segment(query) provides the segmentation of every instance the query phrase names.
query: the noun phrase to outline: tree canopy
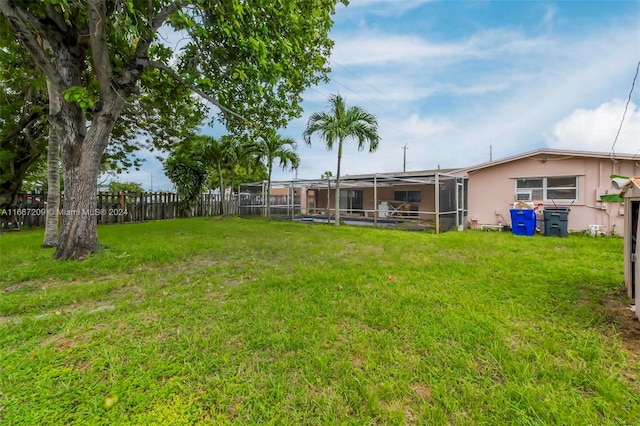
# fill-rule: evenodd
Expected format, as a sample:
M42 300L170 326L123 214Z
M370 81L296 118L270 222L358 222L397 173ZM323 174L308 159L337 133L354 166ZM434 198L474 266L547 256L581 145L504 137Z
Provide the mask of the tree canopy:
M32 57L25 55L24 49L10 30L4 16L0 14L0 87L5 96L0 104L0 204L9 205L31 174L40 172L39 168L47 154L48 132L47 125L48 97L44 74L36 68ZM200 126L205 117L206 109L201 100L192 96L190 90L176 84L173 78L158 70L149 70L143 77L147 83L140 86L139 95L128 99L122 114L115 124L109 143L102 157L102 168L118 173L133 168L138 169L142 163L135 153L141 148L168 150L190 133ZM158 54L164 54L166 60L172 56L172 50L157 48Z
M271 202L271 180L274 164L278 164L283 170L289 169L294 170L298 168L301 160L295 151L297 146L295 140L278 135L274 130L268 129L263 132L256 141L250 144L248 149L258 162L264 164L267 170L267 197L266 214L268 219L270 218Z
M205 161L204 154L204 147L207 141L206 137L196 136L185 141L164 161L164 169L166 176L174 183L177 192L181 200L181 209L187 210L196 204L199 196L203 191L211 169L210 165Z
M42 74L32 72L35 64L30 56L24 54L23 49L10 31L6 21L0 19L0 90L2 98L0 102L0 208L12 205L30 168L41 158L42 153L46 153L47 117L48 109L45 78Z
M254 161L256 154L253 150L252 146L245 141L227 135L217 139L210 136L198 135L185 140L167 159L164 164L165 173L175 185L182 201L182 207L187 209L195 205L201 193L206 190L219 190L222 195L228 186L233 190L243 183L261 181L267 177L266 167L263 163ZM221 203L221 213L225 213L222 209L223 203Z
M111 181L109 184L109 191L116 193L121 192L136 193L140 193L144 192L144 188L143 188L142 184L135 182L127 182Z
M46 0L35 2L27 0L2 0L0 4L0 12L39 70L51 83L50 95L62 106L58 114L49 117L49 124L62 128L61 157L68 211L95 211L99 165L108 148L110 137L117 140L116 124L127 108L144 107L144 93L154 87L162 87L165 94L155 105L158 112L175 94L186 101L194 99L189 93L195 92L222 113L217 118L234 134L265 128L279 128L301 113L301 95L305 88L326 79L328 59L333 44L328 36L337 0L237 0L215 1L189 0L112 1L108 0ZM56 259L81 258L98 249L95 217L79 214L64 216ZM155 123L167 131L183 128L180 114L157 114ZM185 39L180 50L175 50L158 35L161 29L174 32ZM139 129L148 130L154 125L138 119Z

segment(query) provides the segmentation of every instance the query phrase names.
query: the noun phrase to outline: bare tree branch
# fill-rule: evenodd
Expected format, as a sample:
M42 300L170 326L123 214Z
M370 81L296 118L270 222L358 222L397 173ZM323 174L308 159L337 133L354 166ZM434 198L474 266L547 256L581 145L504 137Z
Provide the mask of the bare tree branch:
M18 136L24 131L34 126L37 121L44 116L48 115L48 106L45 106L42 112L32 112L27 116L23 117L15 126L14 130L8 134L3 137L0 141L0 145L6 144ZM35 138L38 139L39 135Z
M137 63L145 67L155 68L164 71L179 83L188 87L203 98L207 100L224 112L240 119L247 123L251 123L248 119L228 108L220 104L220 102L215 98L209 95L194 85L188 83L175 71L164 63L147 59L139 59Z
M4 0L0 2L0 11L4 15L15 34L17 39L27 48L32 55L36 64L53 84L64 86L64 81L44 47L44 45L37 40L36 34L46 40L47 33L41 24L35 18L14 2Z
M113 74L106 37L106 6L102 0L88 0L89 24L89 34L91 42L92 57L94 68L101 91L106 96L109 92L111 79Z

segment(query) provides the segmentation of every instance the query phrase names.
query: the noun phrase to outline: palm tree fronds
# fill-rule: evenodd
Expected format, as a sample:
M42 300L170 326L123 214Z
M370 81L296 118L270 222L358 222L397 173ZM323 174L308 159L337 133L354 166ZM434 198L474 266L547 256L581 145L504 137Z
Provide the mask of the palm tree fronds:
M311 136L315 134L323 141L328 150L333 149L334 143L338 142L338 159L336 181L336 195L335 199L336 205L336 226L339 226L340 206L339 208L340 171L343 141L351 138L357 140L359 152L365 149L368 142L369 152L374 152L379 146L380 138L378 131L378 125L376 117L357 106L347 108L344 99L339 95L332 95L329 100L330 112L317 112L310 115L303 137L306 144L311 145Z

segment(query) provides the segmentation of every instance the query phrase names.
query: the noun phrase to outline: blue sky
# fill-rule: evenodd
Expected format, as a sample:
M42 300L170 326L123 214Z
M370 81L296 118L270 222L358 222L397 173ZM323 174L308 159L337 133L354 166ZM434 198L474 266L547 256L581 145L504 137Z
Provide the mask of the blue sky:
M358 152L353 142L346 142L341 174L402 171L404 145L408 146L406 170L463 167L488 161L490 146L495 159L543 147L610 152L623 114L640 55L640 1L482 1L352 0L348 7L339 6L331 36L335 43L331 59L330 83L309 89L304 94L304 114L279 133L299 141L298 152L302 160L297 178L319 178L323 171L336 171L337 152L326 150L319 140L312 140L311 148L304 144L301 136L310 113L327 109L328 95L336 93L343 95L348 105L358 105L377 116L382 139L377 153ZM640 154L640 78L636 84L620 136L614 148L615 153ZM140 182L148 189L153 174L154 189L171 189L171 184L162 173L162 165L150 156L141 171L122 176L119 180ZM276 171L274 179L291 180L296 176L293 172ZM204 128L204 133L221 135L225 130Z

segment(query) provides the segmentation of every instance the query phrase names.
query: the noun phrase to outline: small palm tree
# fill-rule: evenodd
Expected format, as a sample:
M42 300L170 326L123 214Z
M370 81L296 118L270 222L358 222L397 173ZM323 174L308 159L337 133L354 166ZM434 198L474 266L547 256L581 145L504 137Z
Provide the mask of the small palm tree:
M294 170L298 168L301 160L295 151L296 147L296 143L294 139L281 137L273 130L267 130L254 142L247 149L254 154L257 161L263 162L267 169L268 176L267 193L267 219L270 219L271 197L271 179L274 162L278 160L283 170L289 169Z
M343 141L349 138L357 139L359 151L363 151L368 141L370 154L378 148L380 138L378 132L378 126L376 117L357 106L347 108L343 98L339 95L332 95L329 100L330 111L313 113L310 117L303 135L305 142L310 146L312 134L317 133L324 142L328 150L333 149L334 144L338 141L338 158L335 191L336 208L335 225L340 226L340 176Z
M225 212L225 188L223 172L228 169L228 165L236 161L236 153L234 149L234 141L232 138L224 137L220 139L216 139L210 136L200 136L204 144L204 148L203 157L205 164L214 169L218 175L220 190L220 209L219 213L224 216Z
M330 178L333 177L333 173L330 171L326 171L321 175L321 179L326 179L327 181L328 188L327 193L327 224L331 223L330 222L330 192L331 188L330 183Z
M231 190L236 191L236 182L238 171L243 168L248 168L253 164L250 164L250 152L247 151L247 142L243 139L230 136L222 136L223 140L228 140L230 145L230 149L232 153L228 159L229 161L227 165L227 172L229 176Z

